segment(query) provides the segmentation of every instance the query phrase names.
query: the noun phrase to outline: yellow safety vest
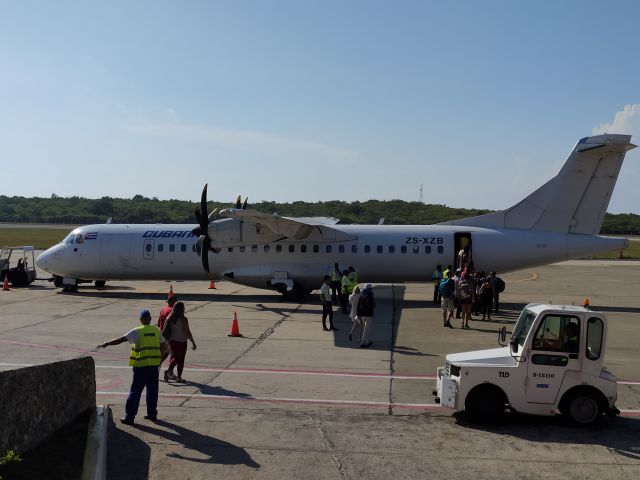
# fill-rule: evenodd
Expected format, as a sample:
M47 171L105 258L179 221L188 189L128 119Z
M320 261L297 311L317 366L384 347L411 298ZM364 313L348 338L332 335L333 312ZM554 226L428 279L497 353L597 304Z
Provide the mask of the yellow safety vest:
M350 285L349 279L347 276L343 276L341 280L341 289L342 293L350 293L349 287Z
M336 282L340 281L341 275L340 271L338 270L334 267L331 268L331 274L330 272L332 282Z
M138 346L134 343L131 350L129 365L135 367L159 366L161 358L160 339L160 331L155 325L143 325L135 329L139 331L139 337Z
M349 285L349 293L351 293L357 285L358 284L357 275L355 271L354 272L350 272L348 277Z

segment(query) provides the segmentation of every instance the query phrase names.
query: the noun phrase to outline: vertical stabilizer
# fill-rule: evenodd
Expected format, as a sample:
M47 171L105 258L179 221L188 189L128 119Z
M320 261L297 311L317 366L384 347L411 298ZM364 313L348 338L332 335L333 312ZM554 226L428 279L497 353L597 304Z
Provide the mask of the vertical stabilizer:
M565 233L588 234L593 235L599 233L626 152L636 147L630 141L631 135L606 134L582 138L576 145L558 174L523 200L508 209L491 214L452 221L443 223L453 225L522 229Z

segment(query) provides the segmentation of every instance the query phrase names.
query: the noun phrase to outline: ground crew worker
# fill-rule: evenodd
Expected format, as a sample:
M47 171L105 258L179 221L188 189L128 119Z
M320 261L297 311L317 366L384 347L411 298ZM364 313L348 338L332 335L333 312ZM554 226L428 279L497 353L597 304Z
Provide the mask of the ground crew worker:
M322 314L322 326L324 331L339 330L334 327L333 322L333 308L331 300L330 289L331 283L331 278L329 275L325 275L323 281L320 291L320 298L322 305L323 309ZM329 328L327 328L326 321L327 316L329 319Z
M341 286L341 272L337 261L331 269L330 274L330 283L332 294L332 301L333 305L338 305L338 298L340 294Z
M349 282L349 270L345 269L341 278L341 289L340 296L341 310L343 314L348 315L348 311L347 307L348 297L350 293Z
M349 296L353 291L358 283L358 279L357 274L354 268L355 267L350 266L349 268L348 266L349 272Z
M159 367L166 354L166 343L157 326L151 324L151 313L145 309L140 312L140 321L142 325L127 332L124 336L116 338L101 344L96 348L105 348L110 345L117 345L128 341L132 345L129 363L133 368L133 379L125 409L125 416L121 418L121 423L133 425L135 416L138 410L142 390L146 388L147 419L153 421L157 419L158 386L159 382Z
M436 305L440 303L441 297L439 291L439 287L440 283L443 279L442 265L437 265L436 269L432 272L432 280L434 284L433 304Z

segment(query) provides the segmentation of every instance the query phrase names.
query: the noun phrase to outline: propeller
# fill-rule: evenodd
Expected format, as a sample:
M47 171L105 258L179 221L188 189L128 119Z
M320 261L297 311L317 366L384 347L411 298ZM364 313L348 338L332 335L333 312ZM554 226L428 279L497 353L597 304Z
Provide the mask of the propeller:
M192 233L200 237L199 241L200 247L200 253L204 270L209 274L210 272L208 258L208 254L211 249L211 240L208 233L209 216L207 212L207 190L208 184L205 184L201 198L200 207L195 209L194 213L198 223L198 226L192 230ZM212 216L215 212L215 209L212 213Z

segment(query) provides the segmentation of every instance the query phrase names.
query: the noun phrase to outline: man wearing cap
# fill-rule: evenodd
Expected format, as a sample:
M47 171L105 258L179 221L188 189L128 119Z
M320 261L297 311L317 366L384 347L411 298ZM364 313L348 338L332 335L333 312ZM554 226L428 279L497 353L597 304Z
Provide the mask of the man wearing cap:
M117 345L128 341L132 345L129 363L133 368L133 379L125 409L125 417L121 418L121 422L128 425L133 425L135 416L138 410L142 390L146 388L147 415L144 417L154 422L157 418L158 386L159 366L166 352L166 342L157 326L151 325L151 313L145 309L140 312L140 321L142 325L127 332L124 336L116 338L98 345L98 348L105 348L110 345Z

